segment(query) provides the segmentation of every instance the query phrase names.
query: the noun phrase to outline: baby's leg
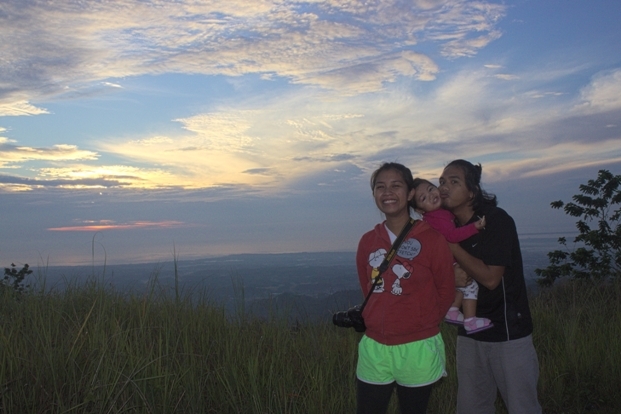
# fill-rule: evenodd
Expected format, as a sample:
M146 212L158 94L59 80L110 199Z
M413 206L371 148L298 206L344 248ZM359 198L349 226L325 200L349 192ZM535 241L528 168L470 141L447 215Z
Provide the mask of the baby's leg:
M474 317L476 316L476 312L477 300L475 299L463 299L462 304L462 308L463 314L465 319Z
M462 313L460 312L460 308L462 304L463 294L460 289L455 290L455 299L453 303L449 309L445 317L445 321L448 323L458 325L463 325L464 317Z
M452 303L451 307L461 308L462 307L462 303L464 296L462 291L457 289L455 291L455 298L453 304ZM475 311L476 309L476 299L475 301Z
M462 303L464 318L464 327L467 334L478 332L493 327L493 325L488 318L484 318L476 317L476 310L478 294L478 284L475 282L465 288L463 292L464 297Z

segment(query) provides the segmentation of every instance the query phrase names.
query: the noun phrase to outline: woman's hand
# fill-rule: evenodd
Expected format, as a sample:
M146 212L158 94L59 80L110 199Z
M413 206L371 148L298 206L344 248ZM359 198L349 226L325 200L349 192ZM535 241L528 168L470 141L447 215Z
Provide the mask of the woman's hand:
M469 285L472 283L472 279L461 267L456 261L454 264L455 283L456 287L464 287Z

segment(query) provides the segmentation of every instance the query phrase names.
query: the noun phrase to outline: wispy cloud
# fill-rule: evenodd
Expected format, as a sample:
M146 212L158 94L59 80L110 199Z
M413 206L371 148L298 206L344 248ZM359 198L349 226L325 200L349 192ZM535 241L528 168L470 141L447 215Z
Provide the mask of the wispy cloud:
M247 1L239 0L199 3L192 1L164 2L139 2L124 0L112 2L34 1L25 6L21 0L6 0L2 5L1 29L3 40L0 50L5 59L0 59L0 85L12 86L0 89L0 101L6 105L3 112L17 114L25 109L24 98L12 100L17 90L28 101L48 98L89 82L106 81L108 86L119 86L105 79L171 72L213 74L236 76L250 73L275 74L297 83L320 85L325 88L360 92L377 91L400 76L413 76L421 80L433 80L439 69L430 57L416 50L416 45L423 40L441 49L450 57L469 56L500 35L495 24L505 11L505 7L482 1L419 1L408 3L392 0L373 3L358 1L347 2Z
M96 143L97 152L88 153L95 159L95 154L110 156L125 160L127 165L95 165L84 163L61 167L39 167L36 181L15 180L14 184L59 185L74 188L98 187L117 188L178 188L195 189L217 186L246 188L253 185L264 190L295 186L295 182L313 174L347 164L356 166L363 173L381 160L400 160L424 175L437 173L439 160L447 160L465 153L482 160L500 159L505 174L541 174L579 164L579 158L615 161L621 154L621 142L615 124L615 95L606 92L615 88L616 74L600 74L575 98L559 100L562 95L557 93L540 93L540 99L534 100L530 90L517 94L514 86L490 76L485 70L477 71L470 68L437 86L433 94L418 98L402 93L400 84L388 89L382 98L341 96L327 99L321 92L311 90L266 101L253 109L243 109L230 106L176 120L184 132L172 136L158 135L137 137L127 140L116 138ZM593 122L602 122L600 133L592 128ZM582 120L572 120L578 110L584 113ZM0 151L0 157L8 166L9 156ZM249 106L249 102L238 102L239 107ZM10 151L20 153L13 143ZM33 151L21 151L32 157Z
M494 77L498 79L511 81L509 80L515 80L519 79L519 76L510 74L495 74Z
M601 73L596 76L589 85L583 88L581 92L581 96L582 102L578 105L577 110L587 113L601 112L611 110L617 110L621 109L621 69L609 72Z
M1 100L2 93L0 91L0 116L16 116L39 115L50 113L46 109L35 106L31 104L26 100L12 99L12 97L8 96Z
M295 185L295 181L349 164L364 172L381 159L401 160L422 173L437 171L439 161L466 153L488 160L501 153L505 170L531 174L572 163L573 151L602 160L618 158L615 115L621 106L621 82L618 70L599 74L576 95L550 87L551 83L575 75L583 66L564 63L514 71L503 61L463 66L462 70L440 77L447 61L472 56L502 35L498 24L508 11L505 5L482 1L392 1L380 2L303 1L136 2L30 2L27 8L17 0L4 1L1 34L8 40L0 45L4 58L0 60L0 85L12 85L0 89L0 115L43 114L45 105L28 103L37 99L79 99L93 94L130 92L124 86L123 77L172 73L219 75L240 79L247 74L258 74L300 87L267 97L225 100L168 121L178 127L176 132L146 132L96 138L86 150L66 143L34 148L0 137L0 168L20 171L2 178L4 188L48 187L158 189L256 186L263 189ZM608 145L607 152L596 146L581 146L588 139L584 127L568 128L578 114L582 121L602 122L606 132L589 132ZM419 83L434 85L422 94ZM28 33L28 27L38 27L37 33Z
M4 168L9 167L14 164L32 161L64 161L87 160L94 160L98 158L98 154L92 151L82 150L75 145L57 144L47 148L39 148L16 145L16 142L5 137L0 137L0 168Z

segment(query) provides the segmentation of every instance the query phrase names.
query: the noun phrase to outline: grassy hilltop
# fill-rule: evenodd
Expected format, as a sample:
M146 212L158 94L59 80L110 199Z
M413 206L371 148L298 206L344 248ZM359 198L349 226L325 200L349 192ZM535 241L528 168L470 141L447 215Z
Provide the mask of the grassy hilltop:
M120 294L93 283L70 287L60 292L18 294L8 289L0 290L0 413L352 413L355 407L354 375L357 345L360 335L350 329L336 328L330 322L293 325L281 318L257 319L240 308L234 317L194 292L193 296L162 294L154 282L141 294ZM541 366L540 399L546 413L621 413L621 395L618 382L621 377L621 282L615 281L608 284L569 283L540 292L531 302L535 326L534 340ZM454 351L456 328L443 324L442 330L447 346L448 374L434 390L429 413L454 413L456 388ZM499 400L498 413L506 412ZM388 412L398 413L393 404Z

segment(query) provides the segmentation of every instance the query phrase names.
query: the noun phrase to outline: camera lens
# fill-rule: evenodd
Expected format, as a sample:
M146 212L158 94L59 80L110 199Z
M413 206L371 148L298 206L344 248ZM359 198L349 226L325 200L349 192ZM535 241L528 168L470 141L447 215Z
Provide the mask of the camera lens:
M347 311L340 311L342 312L337 312L333 314L333 324L340 327L351 327L352 325Z

